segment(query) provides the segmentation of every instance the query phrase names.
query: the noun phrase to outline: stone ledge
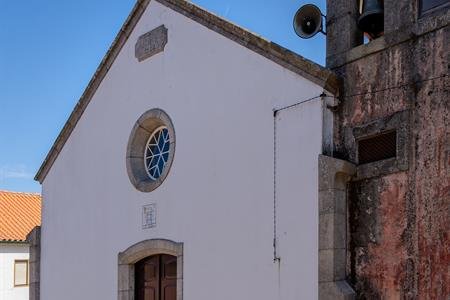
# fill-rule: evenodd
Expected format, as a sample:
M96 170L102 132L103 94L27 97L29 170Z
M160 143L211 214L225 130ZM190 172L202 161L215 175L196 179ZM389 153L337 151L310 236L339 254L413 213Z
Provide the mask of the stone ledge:
M352 287L344 280L340 281L330 282L325 282L319 283L319 299L324 300L351 300L355 299L355 293Z
M356 172L356 167L351 163L346 161L323 155L319 155L319 191L326 191L332 189L341 190L345 190L347 179L347 177L354 175Z

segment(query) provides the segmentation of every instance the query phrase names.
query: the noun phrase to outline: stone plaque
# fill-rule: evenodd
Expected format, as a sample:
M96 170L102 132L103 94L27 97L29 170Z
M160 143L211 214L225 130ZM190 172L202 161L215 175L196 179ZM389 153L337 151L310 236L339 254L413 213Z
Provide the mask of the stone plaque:
M146 229L155 227L156 225L156 204L151 204L143 206L142 211L142 229Z
M138 61L142 61L160 52L164 51L164 48L168 41L167 28L163 25L162 25L140 36L135 46L135 55Z

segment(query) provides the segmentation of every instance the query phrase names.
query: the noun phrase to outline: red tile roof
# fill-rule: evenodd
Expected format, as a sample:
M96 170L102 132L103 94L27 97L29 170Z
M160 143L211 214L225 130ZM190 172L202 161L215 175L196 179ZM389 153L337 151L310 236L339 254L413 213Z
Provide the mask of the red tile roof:
M41 197L39 194L4 191L0 191L0 241L9 241L11 242L16 241L21 242L25 241L28 233L36 226L41 225Z

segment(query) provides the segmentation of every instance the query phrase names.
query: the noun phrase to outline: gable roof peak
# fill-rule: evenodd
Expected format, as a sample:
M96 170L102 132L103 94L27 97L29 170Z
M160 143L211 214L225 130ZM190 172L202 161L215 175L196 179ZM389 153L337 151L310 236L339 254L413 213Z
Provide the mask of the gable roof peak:
M153 0L187 17L208 28L286 68L315 83L331 93L338 94L339 81L334 72L295 53L281 46L232 23L188 1L182 0ZM138 0L100 64L57 138L37 173L34 179L42 183L64 145L68 139L84 111L124 45L144 12L148 6L151 0Z

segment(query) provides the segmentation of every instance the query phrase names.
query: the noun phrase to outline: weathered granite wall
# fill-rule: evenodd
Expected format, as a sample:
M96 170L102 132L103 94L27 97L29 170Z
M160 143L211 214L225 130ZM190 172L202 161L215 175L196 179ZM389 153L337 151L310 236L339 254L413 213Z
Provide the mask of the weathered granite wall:
M27 241L30 246L29 273L29 300L40 300L40 265L41 243L41 226L36 226L27 236Z
M339 128L335 133L336 156L358 165L356 134L363 127L370 127L375 123L382 127L402 113L397 129L406 130L406 134L397 136L397 157L389 164L372 163L358 166L356 179L351 184L348 215L350 242L347 263L349 281L355 290L358 299L448 299L450 295L450 276L448 270L450 262L450 208L450 134L449 63L450 43L449 26L450 14L448 6L419 17L417 1L403 0L399 1L385 0L385 36L361 46L361 34L356 28L357 11L353 0L340 1L328 0L328 40L327 65L338 73L343 80L338 117Z

